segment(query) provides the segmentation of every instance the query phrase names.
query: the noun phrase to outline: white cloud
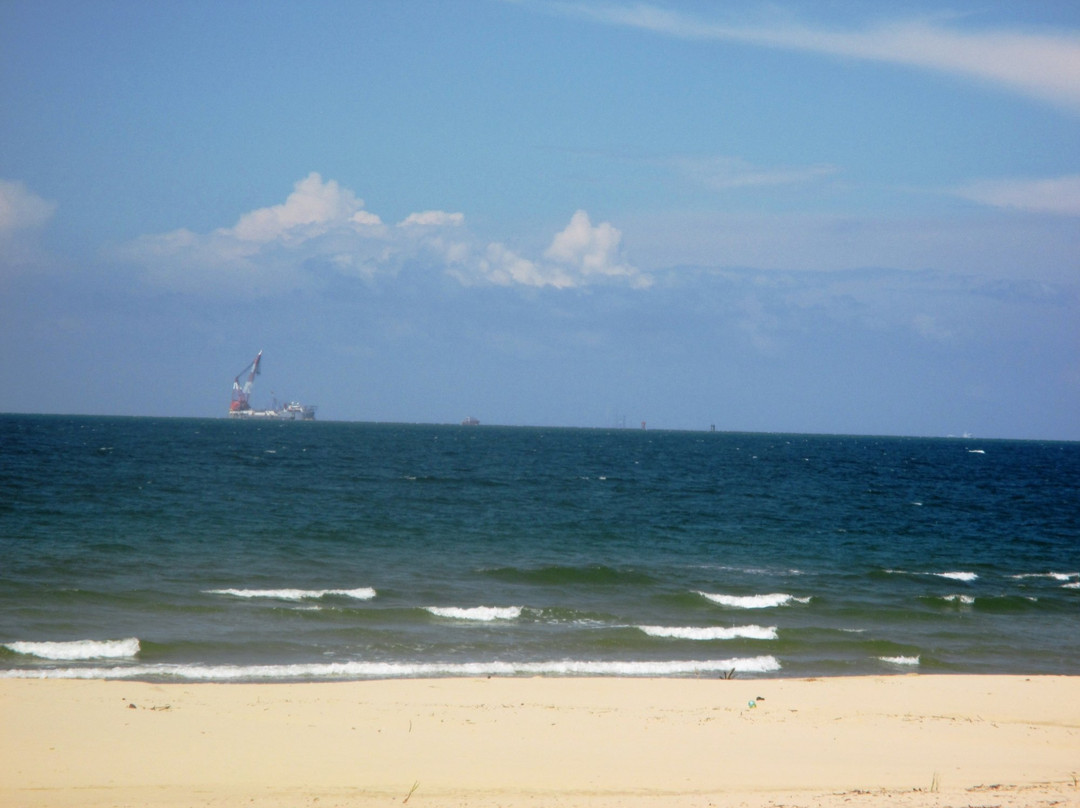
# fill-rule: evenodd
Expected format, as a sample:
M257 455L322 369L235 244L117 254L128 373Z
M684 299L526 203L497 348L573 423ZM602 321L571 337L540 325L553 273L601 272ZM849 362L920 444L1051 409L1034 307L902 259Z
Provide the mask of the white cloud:
M1080 216L1080 175L1071 175L1063 177L1044 179L983 180L951 191L955 195L978 203L995 207L1068 216Z
M543 266L522 257L497 242L488 245L484 255L478 262L479 273L487 280L498 285L507 286L515 284L536 287L550 286L559 289L575 287L578 283L566 271L557 267Z
M557 234L544 254L546 258L571 270L579 279L579 283L596 277L621 278L629 279L636 287L650 286L651 280L633 267L620 262L619 247L622 236L621 232L609 223L604 222L593 227L586 211L578 210L564 230Z
M465 285L484 283L565 289L600 282L623 282L638 288L649 286L651 279L620 259L621 233L608 222L593 226L584 210L575 213L566 229L556 235L541 261L523 257L499 243L472 244L467 233L449 238L449 230L463 228L465 215L434 210L413 213L394 228L387 228L379 217L363 208L363 202L351 191L314 173L296 183L284 203L243 214L234 226L200 234L187 229L140 237L112 251L114 258L142 266L150 282L168 289L207 293L275 294L319 284L329 273L368 280L398 274L404 267L439 268Z
M411 214L401 222L401 227L414 225L423 226L435 226L439 227L448 226L460 226L464 224L464 214L460 213L449 213L441 211L427 211Z
M297 182L283 204L262 208L241 215L234 226L202 234L185 229L140 237L114 250L115 258L143 266L151 282L169 289L205 292L242 290L251 294L269 294L306 287L313 279L304 267L313 263L347 275L369 277L396 252L389 248L388 230L379 217L363 208L363 202L351 191L313 172Z
M652 278L621 260L620 245L622 236L618 229L606 222L593 226L586 211L580 210L574 214L566 227L556 234L540 260L535 260L522 256L498 242L490 243L479 251L479 257L474 259L467 245L457 242L448 245L443 254L448 262L456 265L447 270L466 286L480 282L504 286L550 287L556 289L578 288L601 282L626 284L634 288L646 288L652 284Z
M320 175L314 172L296 183L293 191L283 204L256 210L243 215L232 230L226 232L243 241L267 242L292 238L305 239L324 232L332 227L343 225L351 221L366 225L379 224L379 219L363 211L363 202L350 191L342 188L333 180L324 183Z
M43 226L52 216L56 209L55 203L47 201L28 190L22 182L4 180L0 179L0 235L9 234L21 230L27 230Z
M350 217L350 221L358 225L365 227L382 227L384 226L379 216L363 210L355 213Z
M576 6L577 12L606 23L636 28L683 39L742 42L766 47L813 52L863 60L895 63L977 79L1080 112L1080 33L1045 34L1018 30L954 30L920 20L899 21L850 30L832 30L785 22L764 24L722 24L642 4L630 6Z

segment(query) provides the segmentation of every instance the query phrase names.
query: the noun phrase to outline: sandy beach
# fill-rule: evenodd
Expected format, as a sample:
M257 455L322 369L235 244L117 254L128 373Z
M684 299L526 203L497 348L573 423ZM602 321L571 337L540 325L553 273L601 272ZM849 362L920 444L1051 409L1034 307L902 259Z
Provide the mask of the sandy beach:
M272 684L162 684L110 681L8 680L0 682L0 805L6 806L456 806L861 806L865 805L992 806L1080 805L1080 677L910 676L805 679L729 679L492 678Z

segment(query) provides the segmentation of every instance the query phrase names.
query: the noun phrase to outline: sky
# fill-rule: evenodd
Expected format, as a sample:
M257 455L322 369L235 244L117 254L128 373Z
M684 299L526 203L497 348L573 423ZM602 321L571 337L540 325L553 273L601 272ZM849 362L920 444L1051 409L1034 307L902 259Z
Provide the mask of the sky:
M263 350L253 404L292 400L315 404L324 420L456 423L469 415L486 424L667 429L1080 440L1080 4L1073 2L804 0L730 3L603 0L373 0L369 2L0 0L0 412L219 417L228 410L233 378Z

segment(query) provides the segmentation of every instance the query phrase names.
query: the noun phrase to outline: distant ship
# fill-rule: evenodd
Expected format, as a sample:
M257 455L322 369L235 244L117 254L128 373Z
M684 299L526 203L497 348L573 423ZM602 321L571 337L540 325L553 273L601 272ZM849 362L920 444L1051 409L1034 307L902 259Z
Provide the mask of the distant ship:
M231 402L228 414L229 418L245 418L291 420L314 420L316 407L293 401L280 407L275 400L273 408L258 411L250 406L250 402L255 376L261 373L260 364L263 351L260 351L251 363L242 370L234 379ZM241 385L241 378L246 376L246 380Z
M480 424L479 420L474 417L470 416L464 419L461 423L464 426L477 426Z

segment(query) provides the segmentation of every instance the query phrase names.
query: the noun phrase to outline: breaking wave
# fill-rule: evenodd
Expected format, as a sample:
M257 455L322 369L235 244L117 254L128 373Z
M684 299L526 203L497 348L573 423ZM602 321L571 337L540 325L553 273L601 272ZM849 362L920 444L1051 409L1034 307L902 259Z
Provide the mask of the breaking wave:
M918 666L920 663L920 656L880 656L879 660L888 664L899 666Z
M678 627L648 626L637 626L641 631L650 636L656 637L706 641L711 640L751 639L760 640L775 640L778 636L776 627L765 627L753 625L734 627Z
M795 603L805 604L810 602L810 597L798 598L790 594L782 593L742 596L709 593L702 591L696 593L710 601L726 607L745 609L758 609L785 606Z
M24 641L5 643L4 647L17 654L57 661L71 661L101 659L130 658L136 657L140 651L140 642L136 637L118 640L86 640L55 642L34 642Z
M922 572L914 572L905 570L891 569L884 570L885 574L900 575L927 576L939 577L964 582L973 582L979 578L978 573L967 571Z
M237 681L459 677L510 676L611 676L620 677L653 676L659 677L701 674L752 673L768 673L780 670L780 664L773 655L721 660L684 661L617 661L561 660L537 662L410 663L406 662L358 662L233 666L173 665L100 668L14 669L0 671L0 678L23 679L133 679L162 678L201 681Z
M518 606L504 607L486 607L482 606L469 608L451 607L424 607L424 610L436 616L450 619L489 622L499 620L512 620L520 617L523 607Z
M376 597L376 592L372 587L351 589L333 589L311 590L287 588L279 589L223 589L205 590L205 594L227 595L240 598L263 598L292 601L299 601L311 599L320 599L327 596L334 596L345 597L363 600L369 600Z

